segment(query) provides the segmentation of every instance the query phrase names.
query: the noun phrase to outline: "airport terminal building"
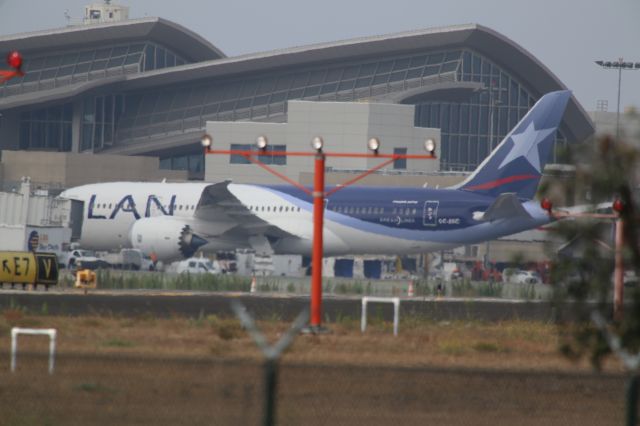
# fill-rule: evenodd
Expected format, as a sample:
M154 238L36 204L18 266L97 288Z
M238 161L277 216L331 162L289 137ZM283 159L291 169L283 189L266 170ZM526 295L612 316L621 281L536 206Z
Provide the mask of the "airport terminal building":
M0 85L0 150L20 151L35 158L36 151L57 157L66 155L99 154L112 159L117 155L158 157L160 168L177 171L173 178L204 179L204 160L199 141L209 122L288 123L288 101L344 102L412 105L414 126L439 129L440 171L472 171L543 94L566 88L548 68L517 44L493 30L474 24L429 29L277 50L229 58L208 41L178 24L156 17L78 26L0 37L0 52L20 51L25 58L24 75ZM557 136L557 144L581 142L594 133L593 121L573 97ZM236 165L230 156L223 165L232 176Z

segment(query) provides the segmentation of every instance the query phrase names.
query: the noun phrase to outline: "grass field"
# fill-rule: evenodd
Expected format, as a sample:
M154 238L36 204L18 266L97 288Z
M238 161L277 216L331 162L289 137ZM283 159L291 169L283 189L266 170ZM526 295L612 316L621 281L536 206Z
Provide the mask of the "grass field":
M318 336L300 336L286 356L286 360L349 364L353 363L398 366L440 365L491 368L575 370L589 367L570 363L558 353L558 334L554 325L536 322L514 321L500 323L460 322L434 322L408 317L401 321L399 337L392 336L392 325L377 319L373 316L365 333L360 333L360 322L346 317L328 325L331 333ZM62 353L85 354L109 354L114 352L141 355L161 355L173 357L231 357L235 359L256 359L260 355L255 345L235 318L221 318L214 315L197 318L180 317L165 319L144 315L134 318L92 316L82 317L62 317L24 314L20 309L8 309L0 318L0 351L9 351L9 335L11 326L56 328L58 332L58 350ZM289 326L276 318L258 322L259 327L273 340ZM30 352L48 344L40 338L24 337L20 348Z
M617 364L609 363L604 374L593 375L587 363L573 364L558 354L558 332L553 324L518 321L499 323L461 322L439 323L408 317L401 322L399 337L393 337L391 325L374 318L363 335L356 320L345 319L328 324L329 335L300 335L282 360L278 404L278 424L299 425L472 424L618 424L622 423L624 379ZM208 424L260 424L263 402L261 356L255 345L235 319L214 317L158 319L148 315L132 318L90 316L73 318L25 314L21 309L7 309L0 315L0 354L7 362L0 364L0 425L159 424L183 425ZM20 336L17 373L9 373L10 327L55 327L58 331L58 353L55 375L46 375L46 353L49 345L45 337ZM274 342L289 325L275 318L257 323Z

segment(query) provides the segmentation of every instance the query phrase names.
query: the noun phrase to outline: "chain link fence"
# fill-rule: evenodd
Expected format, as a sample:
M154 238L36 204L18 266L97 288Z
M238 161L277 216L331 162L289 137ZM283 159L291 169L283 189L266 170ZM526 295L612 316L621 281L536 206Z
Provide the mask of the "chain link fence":
M440 425L618 425L624 422L624 376L610 374L506 371L425 367L421 368L344 365L317 365L287 362L286 358L281 362L276 405L276 424L281 425ZM0 366L0 425L263 425L264 403L263 363L258 360L222 360L215 358L165 358L146 356L61 353L57 355L54 375L47 374L47 356L20 352L15 374L9 371L10 353L3 352L0 358L7 361Z

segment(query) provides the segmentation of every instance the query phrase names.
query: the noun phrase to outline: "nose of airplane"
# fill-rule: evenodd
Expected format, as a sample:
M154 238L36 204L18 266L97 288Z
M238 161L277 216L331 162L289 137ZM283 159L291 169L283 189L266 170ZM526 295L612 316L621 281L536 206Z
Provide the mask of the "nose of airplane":
M81 198L80 195L71 190L67 190L69 189L63 191L57 196L60 198L68 199L73 200L78 200Z
M63 190L58 196L58 198L61 198L67 200L73 200L75 199L68 190Z

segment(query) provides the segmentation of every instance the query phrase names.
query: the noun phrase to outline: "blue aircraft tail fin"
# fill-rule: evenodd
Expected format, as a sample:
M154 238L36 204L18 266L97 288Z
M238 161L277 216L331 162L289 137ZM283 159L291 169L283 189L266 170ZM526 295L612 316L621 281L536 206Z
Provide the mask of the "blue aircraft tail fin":
M489 195L496 197L503 193L514 193L519 199L532 199L536 192L544 167L550 156L554 143L557 130L565 111L566 106L571 95L569 90L548 93L540 99L476 170L473 174L454 188Z

